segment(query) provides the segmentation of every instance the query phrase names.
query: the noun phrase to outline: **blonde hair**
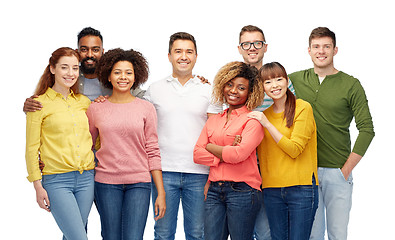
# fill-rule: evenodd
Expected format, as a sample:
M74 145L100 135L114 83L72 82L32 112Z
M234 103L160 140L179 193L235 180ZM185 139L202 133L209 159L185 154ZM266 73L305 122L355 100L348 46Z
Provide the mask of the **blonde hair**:
M251 110L262 104L264 97L264 91L263 82L258 79L258 70L254 67L245 63L234 61L236 62L231 62L222 67L215 76L214 80L213 95L212 95L214 103L224 104L226 101L224 95L224 87L226 83L233 79L237 77L243 77L249 81L249 87L248 92L249 92L247 100L245 104L248 110Z

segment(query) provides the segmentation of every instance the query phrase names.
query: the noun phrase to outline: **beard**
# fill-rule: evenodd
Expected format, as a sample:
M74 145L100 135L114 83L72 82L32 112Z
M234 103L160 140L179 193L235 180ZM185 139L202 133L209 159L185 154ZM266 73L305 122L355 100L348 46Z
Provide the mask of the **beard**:
M97 59L93 57L87 57L83 59L82 59L80 67L80 69L83 74L94 74L96 69ZM89 60L93 60L94 62L94 64L89 64L89 66L86 62Z

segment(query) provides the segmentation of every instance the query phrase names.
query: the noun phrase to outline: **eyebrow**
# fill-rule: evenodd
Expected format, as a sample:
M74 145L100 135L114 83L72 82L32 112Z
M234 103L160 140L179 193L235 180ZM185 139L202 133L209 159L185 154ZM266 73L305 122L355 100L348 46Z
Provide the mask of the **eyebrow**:
M92 49L99 48L99 49L102 47L98 46L94 46L90 48L92 48ZM82 45L84 46L80 46L80 48L89 48L88 46Z
M175 48L174 51L179 50L193 51L196 51L194 49L186 48L188 49L180 48Z

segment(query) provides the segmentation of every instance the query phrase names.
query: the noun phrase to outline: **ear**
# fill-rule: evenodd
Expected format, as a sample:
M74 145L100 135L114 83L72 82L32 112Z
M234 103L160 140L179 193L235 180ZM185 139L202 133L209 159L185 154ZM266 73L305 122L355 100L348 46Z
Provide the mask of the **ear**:
M172 54L168 53L168 59L170 63L171 61L171 55Z
M338 47L336 46L334 49L334 57L336 55L338 51Z
M242 54L242 50L240 45L237 46L237 47L240 54Z
M267 51L268 44L264 44L264 53L268 52Z
M50 65L50 72L53 74L55 74L55 67L54 67Z

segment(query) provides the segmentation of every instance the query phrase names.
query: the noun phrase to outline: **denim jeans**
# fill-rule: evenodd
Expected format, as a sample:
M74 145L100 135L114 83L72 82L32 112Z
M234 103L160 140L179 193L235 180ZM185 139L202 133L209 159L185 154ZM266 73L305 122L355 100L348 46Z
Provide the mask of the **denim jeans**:
M264 205L263 196L262 197L261 206L260 210L257 215L256 222L255 221L254 235L253 239L256 240L271 240L270 230L269 223L266 211L266 209Z
M327 226L328 238L330 240L347 240L347 230L352 202L353 180L352 173L346 181L339 168L324 168L318 167L319 191L319 205L316 214L310 239L315 240L324 240L325 232L325 225Z
M102 236L104 240L142 240L149 210L151 190L151 182L128 184L107 184L95 182L95 198L101 222Z
M301 185L278 188L266 188L263 190L264 200L270 227L271 236L273 240L308 240L310 236L315 214L318 206L318 188L315 183L315 179L313 177L313 185Z
M254 226L257 214L261 205L261 192L251 187L247 184L243 182L234 182L221 181L217 182L212 182L208 191L207 198L205 205L205 215L204 234L206 240L227 240L229 233L232 240L251 240L253 236Z
M183 173L177 172L162 172L164 187L166 194L166 213L164 217L155 222L155 226L154 239L169 240L173 240L175 237L177 222L178 210L181 199L183 211L185 239L190 240L204 239L203 235L204 233L204 187L208 179L208 175L204 174ZM152 184L152 198L154 203L157 196L157 191L154 184Z
M42 180L42 184L48 195L50 203L50 210L57 224L63 233L63 239L74 240L87 240L87 235L85 230L85 226L90 212L94 197L94 170L88 170L90 171L85 171L81 174L77 171L59 174L43 175Z

